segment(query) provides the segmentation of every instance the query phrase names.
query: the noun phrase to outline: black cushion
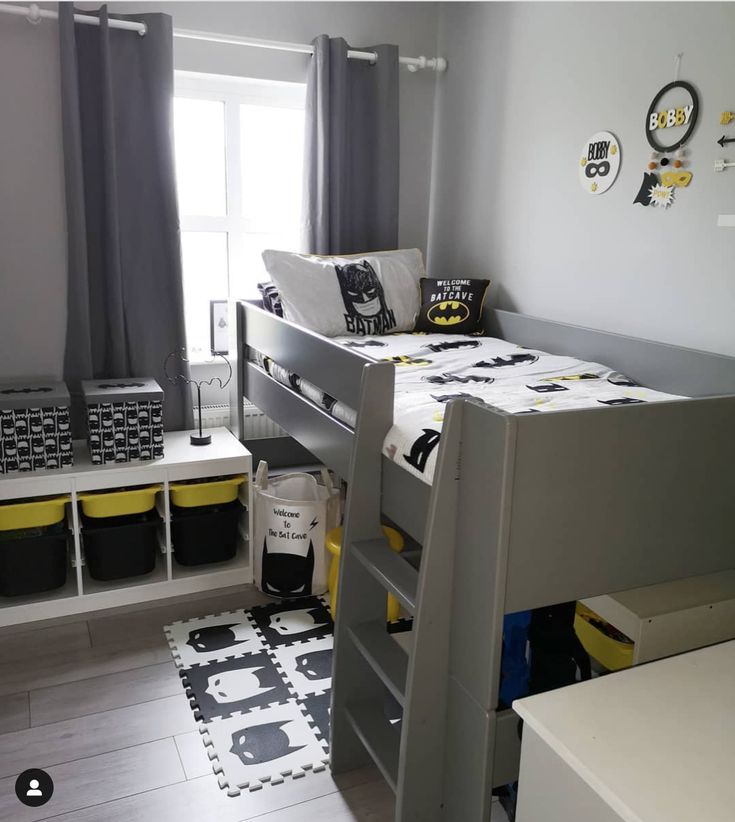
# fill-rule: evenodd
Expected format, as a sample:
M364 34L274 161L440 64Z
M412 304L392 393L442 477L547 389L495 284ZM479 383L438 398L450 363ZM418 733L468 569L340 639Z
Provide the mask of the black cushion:
M440 279L420 278L421 304L415 327L415 331L451 334L471 334L479 331L484 298L490 281L477 279Z

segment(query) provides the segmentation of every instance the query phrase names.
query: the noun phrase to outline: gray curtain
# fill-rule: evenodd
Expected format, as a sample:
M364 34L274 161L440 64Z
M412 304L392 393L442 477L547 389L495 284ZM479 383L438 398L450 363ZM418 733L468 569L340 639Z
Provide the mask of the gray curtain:
M358 48L378 54L377 64L347 58L348 44L342 39L321 35L313 41L315 52L308 71L306 107L305 175L302 244L307 252L317 254L340 254L396 248L398 243L399 146L398 49L393 44Z
M162 369L167 353L185 345L182 272L173 147L173 70L171 17L159 13L123 17L147 24L147 35L109 28L106 7L99 10L100 26L74 24L72 3L59 3L62 108L68 241L68 314L64 374L76 396L80 379L154 377L165 391L164 418L166 428L174 430L192 426L191 398L188 387L168 385Z

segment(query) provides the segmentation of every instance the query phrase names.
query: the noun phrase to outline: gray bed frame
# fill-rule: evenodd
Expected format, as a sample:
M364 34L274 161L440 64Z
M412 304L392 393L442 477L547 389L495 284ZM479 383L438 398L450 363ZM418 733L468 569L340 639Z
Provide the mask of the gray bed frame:
M375 361L268 313L256 302L234 305L237 353L233 414L242 414L242 398L246 396L312 453L348 481L332 698L332 771L339 772L361 766L369 753L396 792L396 821L479 822L490 818L491 788L515 780L519 768L518 722L512 711L497 711L504 614L713 572L735 567L735 359L496 310L485 312L488 333L525 346L607 364L651 388L688 397L661 403L514 415L468 400L449 403L431 487L382 456L382 443L393 421L394 365ZM246 359L249 346L304 377L359 413L354 431L276 381ZM385 590L393 592L414 618L411 653L405 654L385 632ZM419 568L387 549L380 528L381 512L423 545ZM399 733L385 718L385 689L404 707Z

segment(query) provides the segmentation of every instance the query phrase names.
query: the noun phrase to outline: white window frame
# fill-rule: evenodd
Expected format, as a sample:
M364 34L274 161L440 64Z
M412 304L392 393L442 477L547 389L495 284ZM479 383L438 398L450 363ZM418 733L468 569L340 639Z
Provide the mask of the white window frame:
M240 149L240 126L239 105L247 104L304 110L306 84L200 73L176 70L173 96L224 102L226 216L196 216L180 215L181 232L211 232L226 233L228 267L227 276L228 294L232 297L245 297L258 296L254 284L251 292L232 294L232 271L244 271L244 234L267 230L270 226L255 219L245 219L242 215L242 203Z

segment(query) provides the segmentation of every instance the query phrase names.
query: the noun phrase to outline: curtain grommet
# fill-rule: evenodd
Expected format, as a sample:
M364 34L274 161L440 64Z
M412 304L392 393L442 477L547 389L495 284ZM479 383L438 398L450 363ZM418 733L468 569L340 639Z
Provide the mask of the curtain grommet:
M42 19L40 7L35 3L31 3L28 9L27 21L33 25L39 25Z

